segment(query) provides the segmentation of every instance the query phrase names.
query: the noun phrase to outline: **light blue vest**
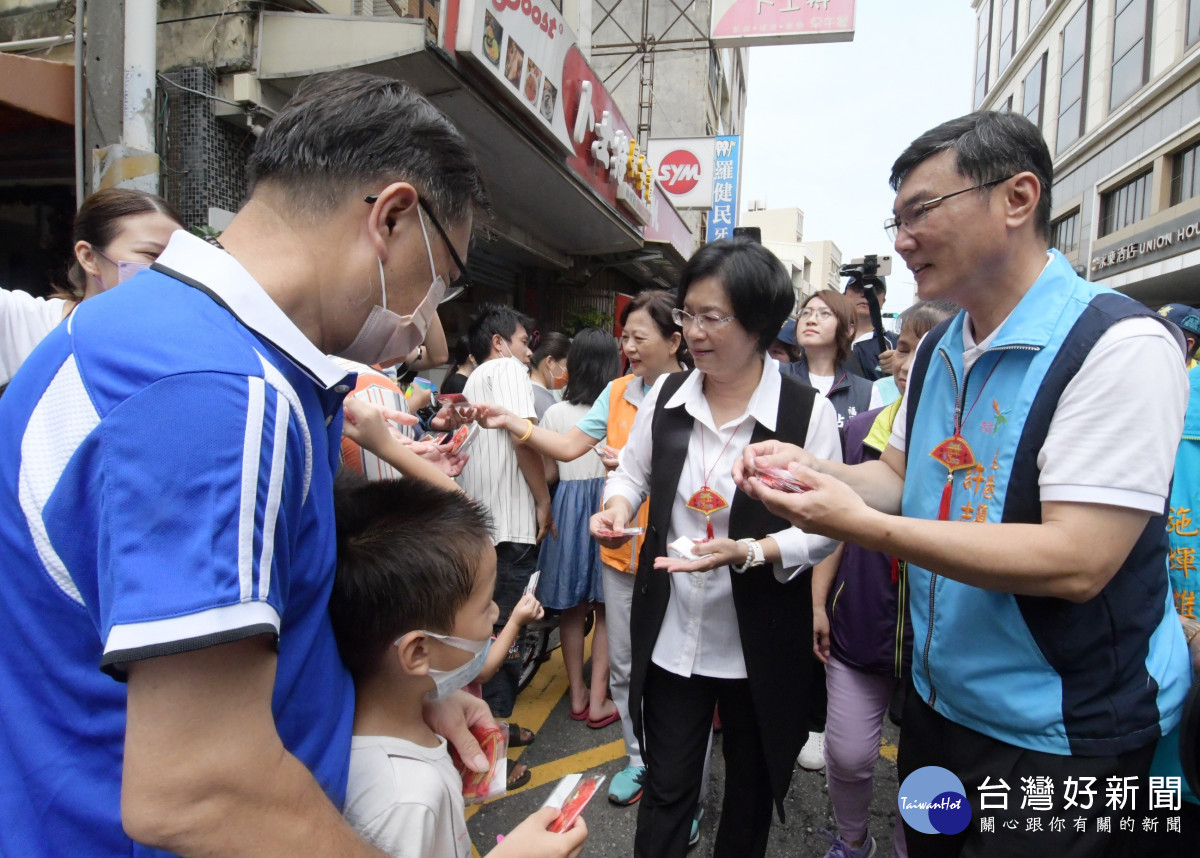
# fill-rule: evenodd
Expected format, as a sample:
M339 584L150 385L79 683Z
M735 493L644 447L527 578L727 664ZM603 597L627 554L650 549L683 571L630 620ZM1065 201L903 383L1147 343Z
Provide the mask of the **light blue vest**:
M913 680L920 696L948 719L1009 744L1044 752L1093 756L1115 754L1145 746L1177 724L1189 674L1185 644L1174 613L1166 569L1165 518L1155 516L1119 572L1101 594L1086 603L989 591L954 581L908 564L914 637ZM1078 277L1062 255L1054 250L1052 261L1002 326L995 339L967 374L963 369L963 313L956 317L935 344L925 343L913 372L928 368L909 396L920 396L910 421L903 515L936 520L948 471L929 453L953 433L956 407L963 413L961 433L971 446L977 466L955 472L949 518L977 522L1041 522L1036 460L1061 392L1099 336L1117 319L1149 312L1132 300Z

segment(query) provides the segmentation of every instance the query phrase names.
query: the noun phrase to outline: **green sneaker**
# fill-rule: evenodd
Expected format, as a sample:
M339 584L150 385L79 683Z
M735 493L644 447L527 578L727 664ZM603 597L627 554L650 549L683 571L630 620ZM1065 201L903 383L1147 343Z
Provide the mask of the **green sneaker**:
M634 804L641 798L643 789L641 783L647 767L630 765L611 778L608 794L609 801L614 804L622 806L628 806Z
M704 810L702 805L698 803L694 816L687 846L690 849L696 846L700 839L700 823L704 814Z

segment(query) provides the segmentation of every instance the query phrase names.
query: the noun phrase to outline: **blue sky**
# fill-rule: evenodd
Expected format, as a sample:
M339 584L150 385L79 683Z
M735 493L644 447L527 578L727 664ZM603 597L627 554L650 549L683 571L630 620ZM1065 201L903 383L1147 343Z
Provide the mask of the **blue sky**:
M858 0L855 40L848 43L751 48L740 205L743 211L752 199L765 199L769 208L798 207L805 213L804 240L833 240L846 260L869 253L891 253L895 258L885 311L898 311L912 302L913 280L882 231L882 222L890 213L894 195L887 183L891 164L915 136L943 121L971 111L975 18L969 0Z

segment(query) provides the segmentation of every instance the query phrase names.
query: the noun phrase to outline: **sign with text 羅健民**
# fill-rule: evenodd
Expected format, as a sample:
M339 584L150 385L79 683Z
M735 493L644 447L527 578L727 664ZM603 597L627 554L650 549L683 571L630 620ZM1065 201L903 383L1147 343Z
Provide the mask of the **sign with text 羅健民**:
M711 9L710 36L717 47L753 46L848 41L853 40L855 17L855 0L712 0Z
M737 220L738 189L739 185L740 136L717 136L715 140L715 155L713 171L713 203L707 221L706 242L731 237Z

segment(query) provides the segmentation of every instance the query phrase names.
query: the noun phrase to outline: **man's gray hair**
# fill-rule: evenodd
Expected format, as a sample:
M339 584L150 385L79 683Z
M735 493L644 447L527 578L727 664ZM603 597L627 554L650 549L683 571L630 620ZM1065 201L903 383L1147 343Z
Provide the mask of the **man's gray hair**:
M354 72L339 72L307 78L260 138L247 166L252 193L259 185L282 188L295 202L295 210L317 216L331 212L351 195L374 193L399 180L411 183L440 219L456 224L476 210L487 211L488 198L473 154L459 131L439 110L401 81Z

